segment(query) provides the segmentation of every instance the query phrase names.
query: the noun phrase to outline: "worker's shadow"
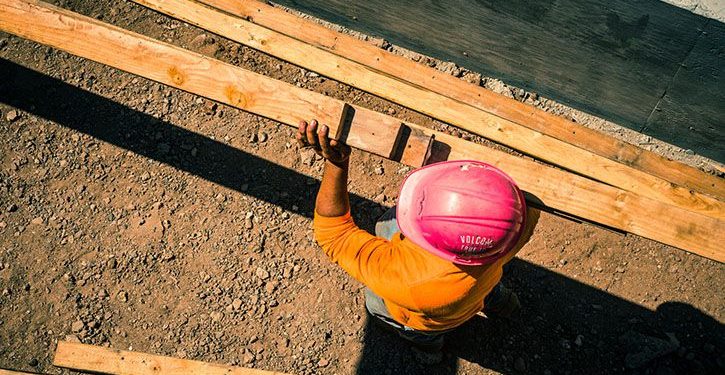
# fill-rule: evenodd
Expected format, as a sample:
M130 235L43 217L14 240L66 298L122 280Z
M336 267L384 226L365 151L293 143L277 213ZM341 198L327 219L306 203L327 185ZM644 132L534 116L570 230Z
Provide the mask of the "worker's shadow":
M504 373L518 372L563 374L623 372L628 366L645 368L643 373L672 370L681 373L716 373L724 364L725 332L721 323L684 303L665 302L654 312L602 291L524 261L516 260L510 264L505 280L519 295L525 308L519 324L475 318L449 335L442 362L434 364L423 362L430 357L416 355L404 342L371 324L365 327L363 352L356 371L362 374L451 374L458 372L475 372L478 366ZM272 163L225 144L153 117L6 60L0 58L0 102L87 134L118 147L166 164L226 187L302 214L311 217L314 199L319 182L293 170ZM363 197L351 195L360 226L371 230L374 218L384 211L381 206ZM667 333L674 334L683 348L668 354L662 348L668 341ZM192 155L183 148L198 148L198 155ZM291 190L296 194L281 194Z
M524 308L519 321L513 322L476 317L448 335L442 361L436 364L425 363L430 357L419 355L400 339L379 328L368 320L366 327L364 352L358 365L358 374L437 374L478 373L475 369L481 367L506 374L600 374L621 373L646 374L722 374L725 369L725 327L720 322L688 304L679 302L664 302L654 311L528 262L516 259L508 265L504 282L518 293Z

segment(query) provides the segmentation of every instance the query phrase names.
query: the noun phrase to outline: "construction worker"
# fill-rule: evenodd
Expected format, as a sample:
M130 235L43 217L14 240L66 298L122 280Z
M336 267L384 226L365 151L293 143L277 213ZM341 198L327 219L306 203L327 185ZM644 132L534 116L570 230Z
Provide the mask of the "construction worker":
M329 129L313 120L300 122L296 138L302 148L312 148L325 159L324 174L316 200L314 223L315 238L328 257L365 286L365 301L368 312L379 325L394 332L426 352L438 352L442 347L445 333L459 326L480 312L489 317L510 317L520 309L518 296L501 285L502 268L528 240L538 218L538 211L527 209L521 192L510 178L501 171L487 164L471 161L443 162L420 168L410 173L402 184L397 205L386 212L376 224L374 236L358 228L351 217L347 187L350 147L328 138Z

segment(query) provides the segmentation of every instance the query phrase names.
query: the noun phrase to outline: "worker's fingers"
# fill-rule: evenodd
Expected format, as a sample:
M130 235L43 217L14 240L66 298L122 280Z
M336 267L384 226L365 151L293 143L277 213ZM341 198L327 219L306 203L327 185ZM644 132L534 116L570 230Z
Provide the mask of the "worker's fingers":
M306 121L302 120L300 120L298 124L298 131L295 136L296 139L299 147L302 148L307 146L306 136L306 132L308 125Z
M302 148L306 147L307 145L306 141L304 139L305 135L302 133L300 133L298 132L295 137L299 147Z
M298 135L304 135L306 131L308 124L305 120L300 120L298 124Z
M316 120L312 120L306 130L306 135L308 144L312 146L316 149L320 148L319 147L317 136L316 132L318 124Z
M330 145L330 141L328 137L329 129L326 125L322 125L318 132L318 141L324 157L328 158L332 155L333 151Z

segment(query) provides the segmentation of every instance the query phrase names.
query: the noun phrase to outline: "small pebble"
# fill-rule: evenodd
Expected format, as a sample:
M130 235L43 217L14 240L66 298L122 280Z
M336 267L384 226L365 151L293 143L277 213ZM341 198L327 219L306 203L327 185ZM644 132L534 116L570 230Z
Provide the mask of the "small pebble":
M257 268L256 273L255 273L257 277L263 280L266 280L268 277L269 279L269 273L265 270L262 268Z
M7 112L6 116L6 120L10 122L12 122L18 119L20 116L17 110L11 110Z
M71 326L71 328L72 332L77 333L84 329L84 323L80 320L76 320L78 321L73 322Z

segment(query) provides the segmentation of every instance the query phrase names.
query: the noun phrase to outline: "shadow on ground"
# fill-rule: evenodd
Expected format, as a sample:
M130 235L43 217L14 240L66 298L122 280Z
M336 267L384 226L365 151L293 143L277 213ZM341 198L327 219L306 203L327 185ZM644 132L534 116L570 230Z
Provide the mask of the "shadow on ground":
M367 322L364 351L358 367L358 374L455 374L459 370L458 358L506 374L604 374L619 373L642 374L722 374L725 369L725 356L722 352L725 342L725 327L715 319L688 304L676 302L665 302L653 311L567 277L517 258L507 266L503 282L517 292L525 308L519 322L498 321L476 317L448 335L443 360L440 364L426 364L400 339Z
M399 339L370 324L365 327L364 348L357 370L361 374L454 374L459 370L458 358L504 373L541 373L562 374L591 373L633 373L662 375L676 373L722 373L725 369L725 330L722 324L688 304L673 302L665 302L654 312L597 289L521 260L515 260L509 265L505 279L508 285L518 292L525 309L520 323L502 322L476 318L450 334L442 363L427 364ZM256 181L244 193L290 210L295 204L303 215L311 218L314 199L319 183L304 175L198 134L139 112L100 96L0 58L3 80L0 84L0 102L4 103L117 146L182 170L223 186L239 191L242 184ZM354 194L351 198L360 225L371 231L374 220L384 210L380 205ZM161 131L169 144L190 144L205 152L195 159L183 153L157 148L153 135ZM295 188L301 194L284 196L280 192Z
M292 211L294 206L298 206L298 213L312 218L314 197L319 187L319 181L293 170L273 163L241 150L128 107L4 59L0 59L0 71L4 80L0 84L0 102L94 137L99 140L152 159L242 193L241 185L249 186L243 193ZM383 206L351 193L351 205L375 217L383 212ZM180 144L200 150L198 156L192 156L189 152L180 150ZM160 142L154 136L161 132L165 147L159 147ZM372 220L360 223L367 229L372 229ZM291 189L301 194L280 194Z

